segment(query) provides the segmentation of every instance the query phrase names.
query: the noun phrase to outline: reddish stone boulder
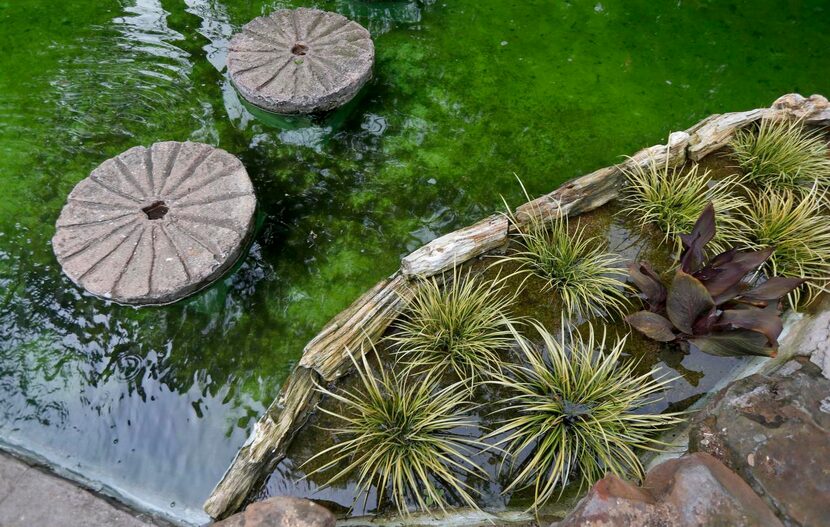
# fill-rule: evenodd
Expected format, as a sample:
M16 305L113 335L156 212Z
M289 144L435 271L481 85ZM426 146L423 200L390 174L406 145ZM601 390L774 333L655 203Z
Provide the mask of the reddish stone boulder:
M694 418L690 431L689 450L711 453L732 469L751 485L753 489L775 509L785 525L800 526L830 525L830 381L822 375L820 368L803 357L788 362L771 374L756 374L734 382L718 393L708 405Z
M327 509L308 500L290 497L275 497L250 504L244 511L214 524L214 527L335 527L336 519Z
M642 487L638 487L615 476L608 476L598 482L565 519L550 527L626 527L630 526L647 527L782 527L781 523L765 503L734 473L710 455L698 453L665 462L653 468L648 474Z

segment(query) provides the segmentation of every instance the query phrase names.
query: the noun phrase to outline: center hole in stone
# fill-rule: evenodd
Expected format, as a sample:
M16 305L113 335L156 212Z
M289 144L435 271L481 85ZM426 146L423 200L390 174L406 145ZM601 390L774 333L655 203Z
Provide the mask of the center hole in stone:
M296 43L291 49L291 53L295 55L301 56L305 55L309 48L305 44L301 43Z
M156 201L150 205L145 207L141 209L145 214L149 220L157 220L162 219L166 215L169 210L164 201Z

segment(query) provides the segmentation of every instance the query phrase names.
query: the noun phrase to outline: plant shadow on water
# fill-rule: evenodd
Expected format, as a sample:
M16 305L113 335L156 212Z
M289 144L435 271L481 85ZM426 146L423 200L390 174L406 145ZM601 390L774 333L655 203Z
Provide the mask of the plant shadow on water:
M662 140L669 129L682 129L710 113L763 106L786 91L826 92L830 35L822 1L770 2L747 9L731 3L668 3L605 1L600 4L486 1L466 2L399 1L70 0L56 10L51 0L0 1L0 37L7 46L0 60L0 181L5 195L0 210L0 439L42 455L53 463L121 490L146 504L192 522L206 520L199 508L299 357L304 344L333 316L379 279L393 272L401 255L450 230L473 222L498 207L500 191L514 204L522 198L512 173L518 173L533 195L549 191L565 180L619 160L616 156ZM70 189L102 161L138 144L187 139L212 143L240 157L251 175L264 221L251 250L236 272L195 297L164 308L134 309L87 297L60 274L49 244L56 219ZM273 9L303 5L341 11L374 32L377 54L375 79L350 115L324 139L300 137L262 125L243 107L223 72L228 39L244 23ZM705 391L732 359L713 361L694 355L664 357L666 367L689 370L669 402L677 406ZM303 495L303 486L275 476L268 488ZM626 237L627 226L611 223L611 244ZM643 369L658 360L643 343ZM492 503L502 503L495 487L485 490Z

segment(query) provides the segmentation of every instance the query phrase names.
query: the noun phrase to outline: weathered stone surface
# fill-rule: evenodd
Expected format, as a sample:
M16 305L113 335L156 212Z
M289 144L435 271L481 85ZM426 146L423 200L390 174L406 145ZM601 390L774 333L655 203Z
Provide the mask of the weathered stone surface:
M165 522L150 518L145 515L135 515L114 505L106 499L81 488L68 481L31 466L5 454L0 453L0 527L85 527L96 526L119 527L147 527L169 525Z
M779 357L805 356L820 368L825 378L830 379L830 296L822 300L811 315L800 314L800 319L791 324L789 334L782 340L779 352Z
M247 507L245 511L232 516L215 524L215 527L335 527L335 518L327 509L308 500L290 497L276 497L253 503Z
M817 366L802 357L788 362L770 375L756 374L734 382L718 393L702 412L694 418L690 432L689 450L711 453L735 471L752 486L755 491L772 505L786 525L812 526L827 525L830 518L830 399L830 381L822 376Z
M649 472L641 488L612 475L598 482L587 495L566 518L550 527L626 527L630 526L647 527L781 527L781 523L761 499L737 475L711 456L704 454L694 454L660 464Z
M368 31L360 25L338 14L314 9L301 8L292 10L279 10L267 16L257 18L246 25L230 42L227 62L230 79L242 96L252 104L269 111L284 114L305 114L333 109L352 99L371 77L374 60L374 46Z
M222 275L238 258L252 229L256 200L251 182L243 165L237 158L221 149L198 143L162 142L149 147L135 147L103 163L73 189L57 221L53 249L66 275L74 282L96 296L127 304L161 304L173 302L204 287Z

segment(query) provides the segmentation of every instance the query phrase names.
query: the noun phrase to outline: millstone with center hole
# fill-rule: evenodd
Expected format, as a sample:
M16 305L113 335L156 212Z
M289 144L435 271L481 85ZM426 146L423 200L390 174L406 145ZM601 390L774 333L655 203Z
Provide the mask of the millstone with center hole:
M371 77L374 58L374 46L368 31L360 25L338 14L314 9L301 8L292 10L281 10L249 22L230 42L227 63L231 81L243 97L252 104L267 111L283 114L305 114L333 109L349 101Z
M148 147L135 147L101 164L72 190L56 224L53 249L63 270L70 279L94 295L127 304L163 304L173 302L199 290L218 278L237 260L251 233L256 200L251 182L241 162L226 151L200 143L161 142Z

